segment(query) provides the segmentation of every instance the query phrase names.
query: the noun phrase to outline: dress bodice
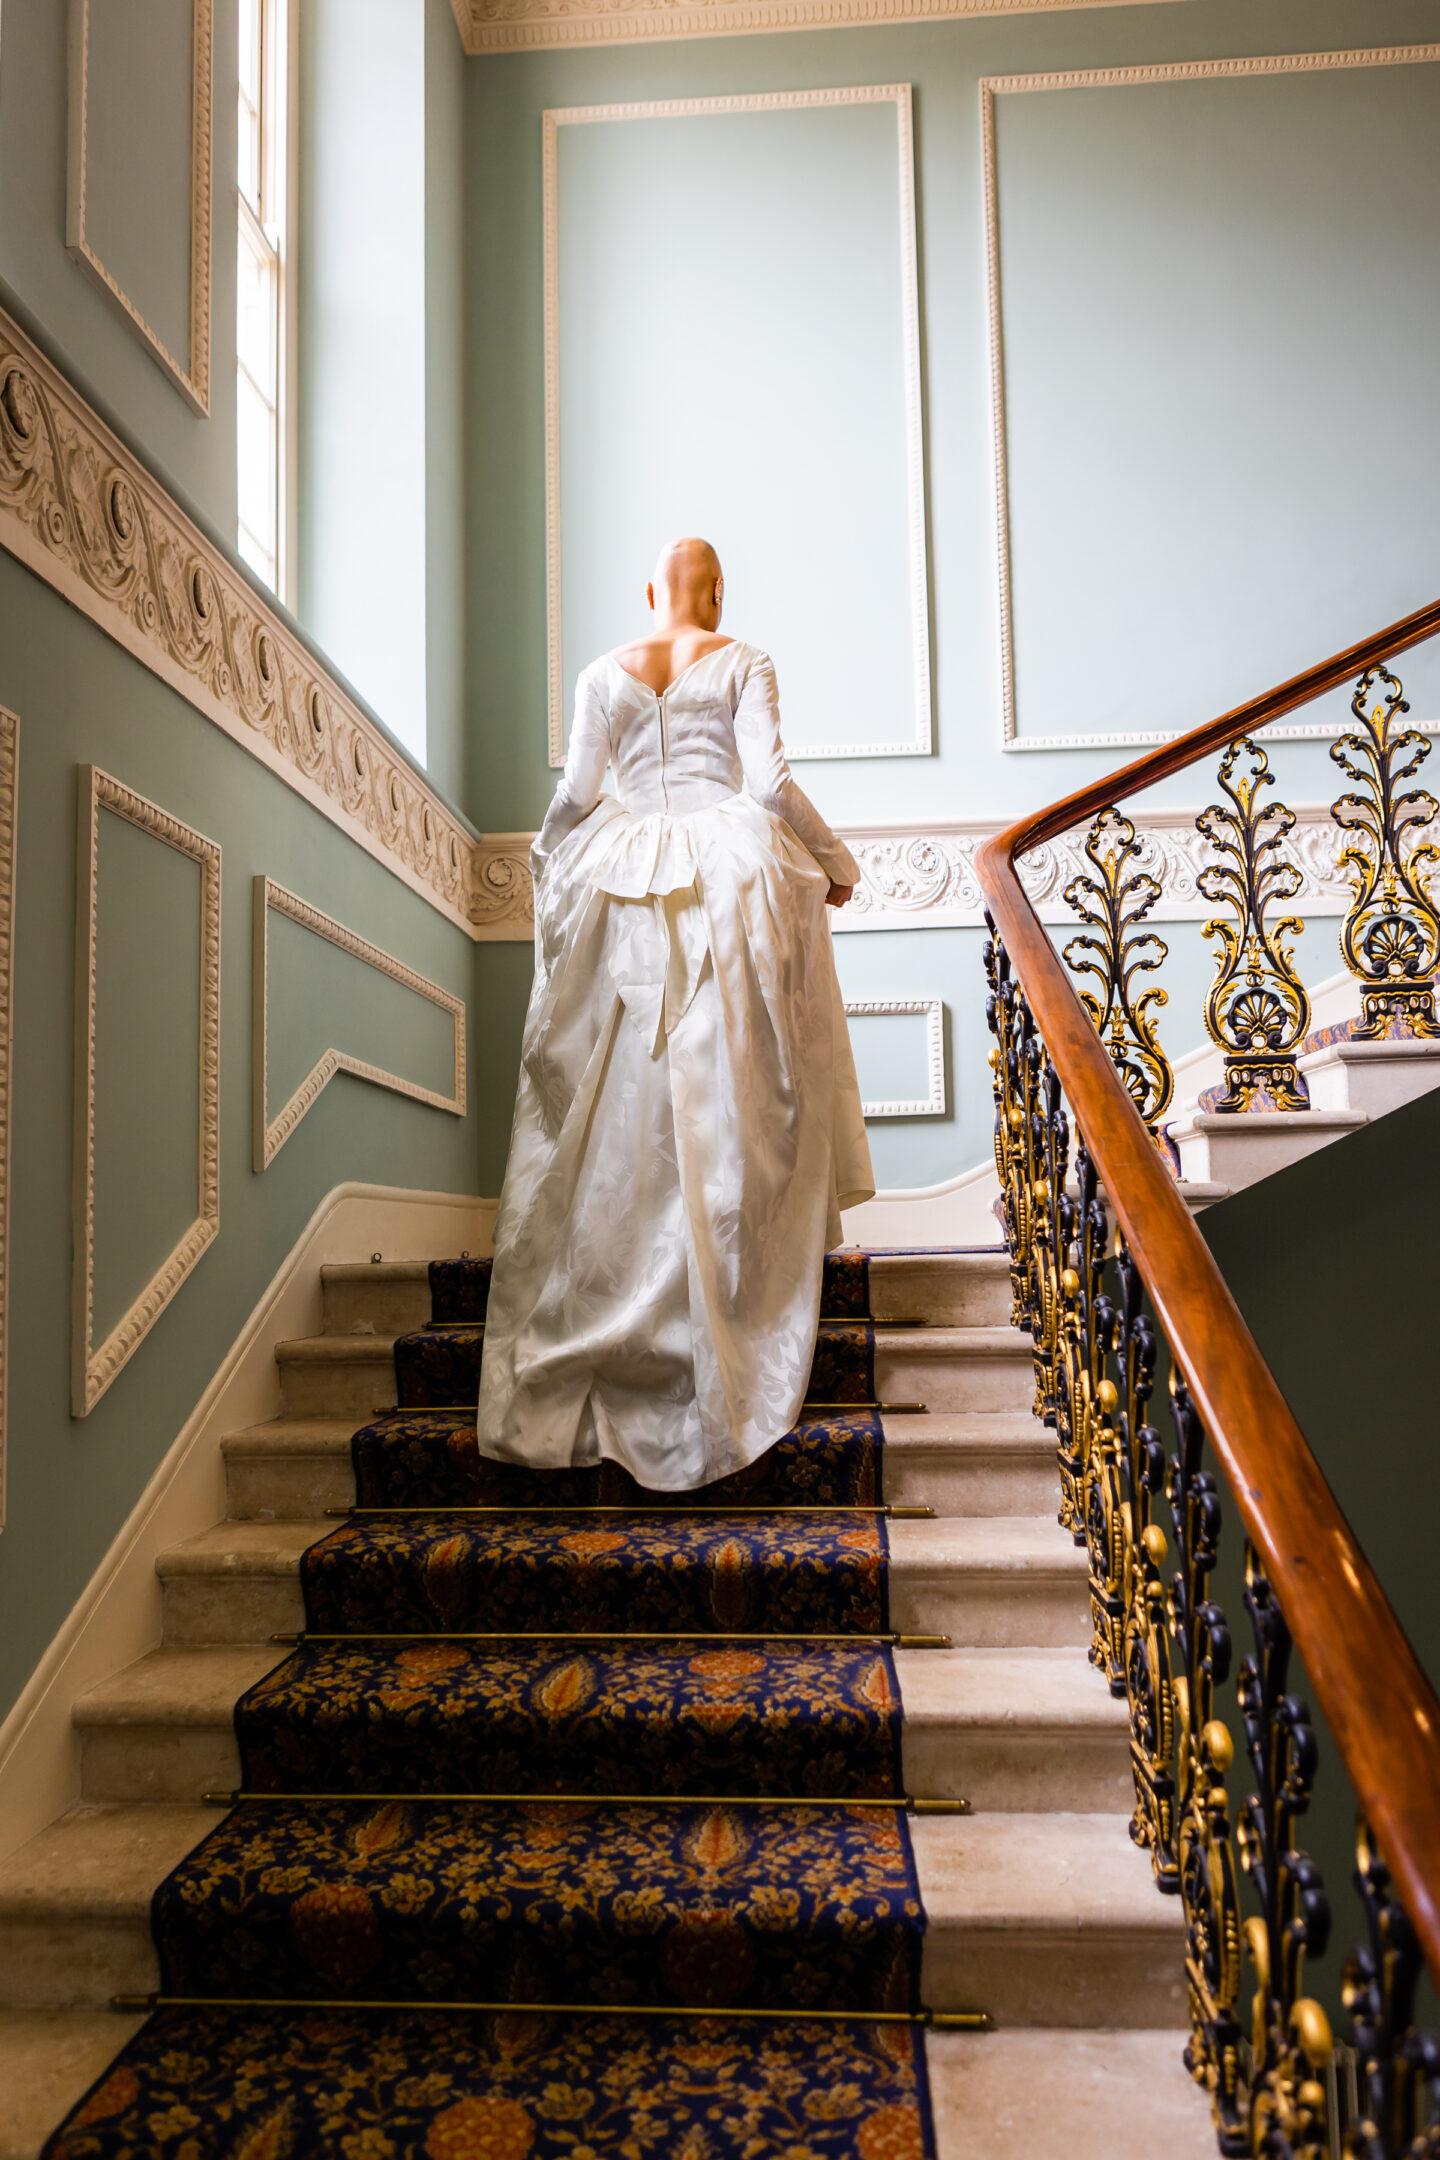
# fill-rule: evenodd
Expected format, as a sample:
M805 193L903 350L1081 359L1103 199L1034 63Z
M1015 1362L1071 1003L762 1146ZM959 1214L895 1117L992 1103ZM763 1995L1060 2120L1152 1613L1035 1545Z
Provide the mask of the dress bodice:
M658 694L607 654L582 672L577 683L576 710L565 770L533 852L538 869L561 839L599 803L607 769L613 769L618 800L633 816L687 816L743 791L786 822L835 883L858 883L858 865L792 778L781 741L775 673L767 654L734 640L695 661Z

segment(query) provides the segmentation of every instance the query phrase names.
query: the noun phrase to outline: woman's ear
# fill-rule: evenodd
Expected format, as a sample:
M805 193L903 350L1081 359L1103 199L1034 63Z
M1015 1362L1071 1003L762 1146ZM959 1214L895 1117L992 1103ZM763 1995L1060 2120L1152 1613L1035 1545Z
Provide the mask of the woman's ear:
M647 603L652 613L655 611L655 598L653 582L649 582L645 588Z

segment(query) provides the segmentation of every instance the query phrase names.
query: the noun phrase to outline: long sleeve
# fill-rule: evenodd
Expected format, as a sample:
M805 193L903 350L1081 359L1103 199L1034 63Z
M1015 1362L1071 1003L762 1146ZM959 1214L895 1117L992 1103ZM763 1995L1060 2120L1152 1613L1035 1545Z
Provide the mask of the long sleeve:
M859 865L792 778L781 740L777 683L770 657L759 653L749 666L740 689L734 720L736 744L742 766L746 792L765 808L784 820L835 884L853 886L860 881Z
M577 680L575 715L565 767L540 831L532 845L530 860L533 874L538 876L558 843L587 817L600 801L611 752L609 715L593 670L587 668Z

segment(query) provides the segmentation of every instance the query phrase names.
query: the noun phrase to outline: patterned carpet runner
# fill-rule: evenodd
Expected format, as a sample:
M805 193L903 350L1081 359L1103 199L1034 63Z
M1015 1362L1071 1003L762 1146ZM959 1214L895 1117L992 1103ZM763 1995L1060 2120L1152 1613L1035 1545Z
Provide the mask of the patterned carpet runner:
M924 1921L905 1815L901 1799L899 1692L890 1647L882 1467L864 1256L829 1259L810 1397L819 1407L747 1472L685 1497L645 1494L613 1466L548 1474L484 1462L465 1405L476 1395L489 1263L435 1263L431 1325L396 1342L397 1409L354 1436L357 1514L304 1554L305 1640L236 1706L244 1797L156 1891L152 1918L166 1999L44 2149L46 2160L232 2160L422 2160L923 2160L935 2151L917 2012Z

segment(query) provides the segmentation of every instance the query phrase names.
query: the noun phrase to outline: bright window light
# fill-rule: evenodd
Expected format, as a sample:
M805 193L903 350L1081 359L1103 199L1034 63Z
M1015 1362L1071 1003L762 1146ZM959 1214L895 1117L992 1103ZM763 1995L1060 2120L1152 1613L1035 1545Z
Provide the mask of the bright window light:
M284 428L282 413L285 207L284 0L238 0L239 55L237 210L237 543L240 554L272 590L280 591L283 524Z

